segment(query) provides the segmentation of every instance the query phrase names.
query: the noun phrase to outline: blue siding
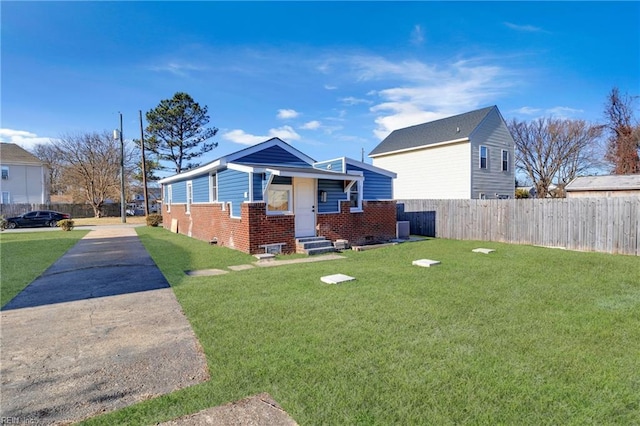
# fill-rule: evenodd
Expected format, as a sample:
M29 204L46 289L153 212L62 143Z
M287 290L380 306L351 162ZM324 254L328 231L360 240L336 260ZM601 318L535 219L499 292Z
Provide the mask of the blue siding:
M334 180L318 179L318 197L317 201L318 209L318 213L332 213L339 212L340 206L339 201L343 200L347 200L347 195L344 191L344 182L340 180ZM327 192L327 202L321 202L321 191Z
M263 186L263 181L266 184L266 175L264 181L263 178L264 174L260 173L254 173L252 178L253 196L253 201L263 201L263 192L262 190Z
M309 164L300 158L290 153L278 146L274 146L240 158L234 161L234 163L257 164L272 164L274 165L311 167Z
M186 181L180 181L172 183L172 204L186 204Z
M392 189L393 183L393 179L387 176L349 164L347 164L347 171L362 171L364 178L363 200L389 200L393 198L393 193Z
M344 172L343 168L344 162L342 158L338 159L314 163L313 167L318 169L334 171L335 172L340 172L340 173Z
M241 205L246 199L244 197L244 193L249 191L249 175L246 173L234 170L227 169L218 173L218 200L222 202L232 202L231 215L235 217L240 217L241 213Z
M193 203L204 203L209 202L209 184L210 178L208 174L200 176L198 176L192 179Z

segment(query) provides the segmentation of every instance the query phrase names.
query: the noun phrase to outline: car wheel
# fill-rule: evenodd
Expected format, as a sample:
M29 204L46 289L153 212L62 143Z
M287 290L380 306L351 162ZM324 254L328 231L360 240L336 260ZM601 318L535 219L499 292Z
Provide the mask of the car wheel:
M8 222L7 224L7 228L9 229L13 229L17 228L17 224L14 222Z
M48 221L48 226L51 227L56 227L57 225L57 221L53 220L49 222Z

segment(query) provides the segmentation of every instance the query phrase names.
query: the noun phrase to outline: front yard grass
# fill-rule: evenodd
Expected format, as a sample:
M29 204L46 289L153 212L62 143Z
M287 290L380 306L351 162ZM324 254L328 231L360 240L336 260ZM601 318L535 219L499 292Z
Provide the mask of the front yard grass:
M43 272L88 232L86 231L74 231L64 232L36 232L16 233L4 232L0 233L0 306L4 306L8 302Z
M640 258L588 253L493 243L433 239L362 252L344 252L347 259L246 270L210 277L185 277L184 270L219 268L254 261L253 257L155 228L137 228L142 241L171 284L207 356L211 377L210 381L89 420L88 424L152 424L266 391L301 425L500 424L536 425L637 424L640 414ZM339 285L321 284L320 276L336 273L352 275L356 281ZM443 264L429 268L412 267L411 261L423 258L440 260ZM498 250L489 255L470 252L479 246Z

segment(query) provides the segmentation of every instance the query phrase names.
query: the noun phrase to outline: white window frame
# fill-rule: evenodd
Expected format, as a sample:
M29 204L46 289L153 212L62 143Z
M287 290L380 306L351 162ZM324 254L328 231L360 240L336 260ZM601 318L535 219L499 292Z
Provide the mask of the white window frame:
M209 190L209 199L211 203L217 202L218 200L218 190L217 173L212 173L211 175L210 173Z
M362 185L362 181L355 180L348 184L346 188L347 198L350 204L350 212L362 212L362 206L363 196L362 191L363 187ZM356 191L357 195L356 206L351 206L351 201L352 203L351 197L352 193L352 189L355 185L356 189L357 187Z
M2 191L0 194L0 204L11 204L10 193L9 191ZM6 203L4 202L5 200L6 199ZM6 193L6 197L5 196Z
M190 180L186 182L186 214L190 214L191 212L191 205L193 202L193 184L191 180Z
M167 208L167 212L171 212L172 198L172 185L170 184L168 185L167 186L167 198L166 202Z
M479 148L479 168L482 169L488 169L489 154L489 150L487 146L485 145L480 145ZM482 155L483 149L485 150L485 156ZM483 165L483 157L484 159L484 168Z
M501 150L501 169L504 173L509 171L510 162L509 155L509 151L507 150ZM505 164L506 162L506 166L505 168ZM506 155L506 160L505 158Z
M1 176L2 180L8 180L9 178L9 166L1 166Z
M276 184L272 184L267 187L266 194L266 201L265 199L266 207L266 211L267 215L289 215L293 214L293 185ZM288 210L270 210L269 197L270 191L288 191L288 198L287 202Z

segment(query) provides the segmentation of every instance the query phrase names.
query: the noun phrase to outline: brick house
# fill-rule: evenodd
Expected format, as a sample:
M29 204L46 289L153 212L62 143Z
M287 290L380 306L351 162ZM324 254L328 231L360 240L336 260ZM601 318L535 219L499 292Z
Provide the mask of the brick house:
M392 189L395 173L345 157L317 162L277 137L225 156L199 167L161 180L163 199L162 206L163 226L192 237L252 254L265 252L265 247L276 245L285 253L296 252L296 239L321 236L331 241L343 239L354 245L381 242L396 238L396 208Z

